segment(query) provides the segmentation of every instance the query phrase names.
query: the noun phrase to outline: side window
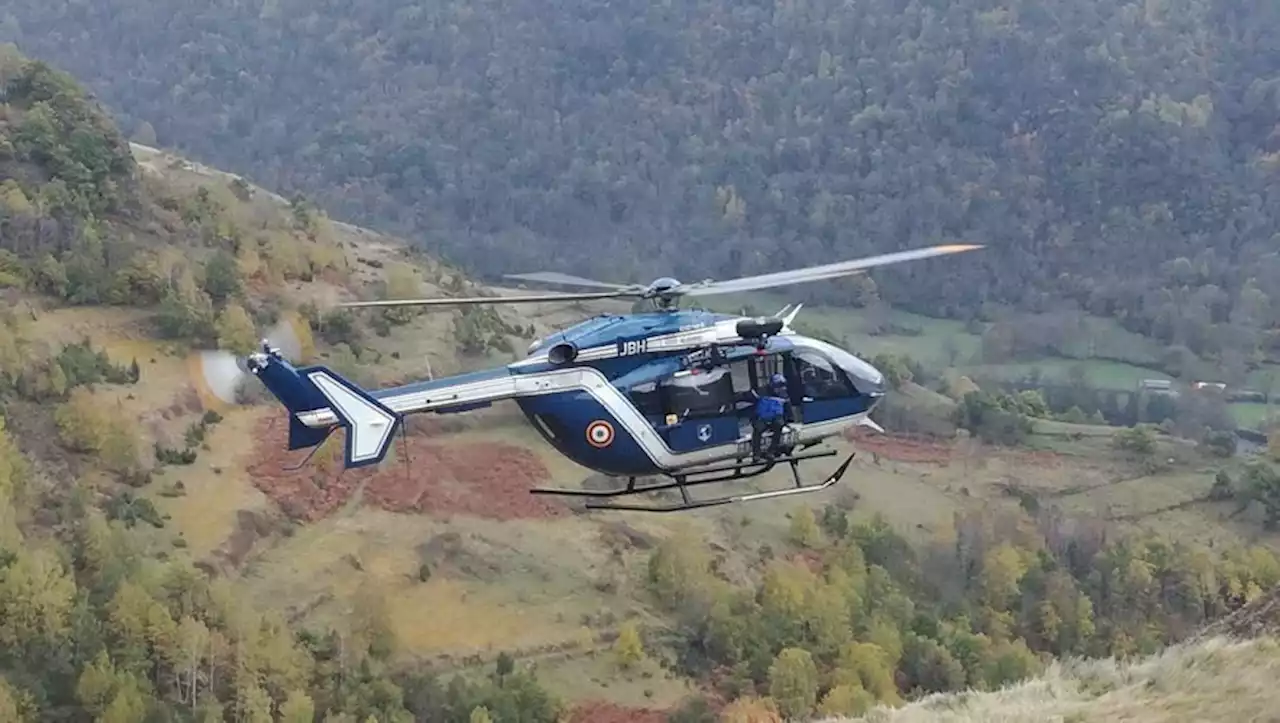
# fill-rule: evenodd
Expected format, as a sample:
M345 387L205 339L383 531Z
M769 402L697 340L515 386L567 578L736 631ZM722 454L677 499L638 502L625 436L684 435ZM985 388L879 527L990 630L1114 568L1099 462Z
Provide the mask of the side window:
M785 373L783 357L778 354L767 354L754 356L742 362L754 371L754 387L752 387L750 378L747 370L743 370L744 383L741 392L754 388L758 390L764 388L771 376L777 373Z
M821 355L808 351L798 351L793 355L803 394L807 397L817 400L847 397L855 392L842 372L835 368L833 364Z
M750 391L752 387L750 373L750 360L740 360L732 363L729 368L732 380L733 390L736 394L740 394Z

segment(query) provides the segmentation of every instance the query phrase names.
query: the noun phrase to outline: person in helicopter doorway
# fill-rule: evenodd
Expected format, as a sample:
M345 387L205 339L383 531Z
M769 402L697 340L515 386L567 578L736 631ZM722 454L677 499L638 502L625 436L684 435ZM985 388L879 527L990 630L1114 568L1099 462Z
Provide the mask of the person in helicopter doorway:
M785 376L777 372L771 376L768 386L763 393L753 390L749 393L755 398L752 419L753 432L752 443L752 453L754 458L761 459L761 444L763 433L767 430L772 432L769 449L764 452L764 459L774 459L781 450L782 432L789 417L788 413L790 404Z

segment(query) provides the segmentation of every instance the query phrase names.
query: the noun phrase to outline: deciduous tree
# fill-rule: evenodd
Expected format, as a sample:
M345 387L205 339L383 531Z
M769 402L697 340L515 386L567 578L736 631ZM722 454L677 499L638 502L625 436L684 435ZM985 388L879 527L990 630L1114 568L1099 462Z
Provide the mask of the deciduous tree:
M63 443L70 449L81 452L94 453L102 450L110 431L110 421L99 402L86 387L78 387L73 389L67 402L59 406L55 412L55 418Z
M256 345L256 330L252 321L245 309L237 303L233 302L226 305L217 318L216 326L218 346L241 356L246 355L253 352Z
M731 702L722 709L719 718L719 723L783 723L777 703L769 697L761 698L750 696L743 696Z
M805 505L799 505L792 511L790 525L790 537L792 542L800 547L809 548L817 547L821 541L821 533L812 509Z
M780 652L769 669L769 696L776 701L780 712L787 718L800 718L809 714L815 705L819 684L818 672L813 659L809 652L800 648L786 648Z
M8 648L11 654L20 655L37 647L48 648L69 633L69 618L76 590L75 584L54 552L44 547L21 549L9 565L0 569L0 644Z
M295 690L290 692L284 703L280 707L280 723L313 723L315 714L315 707L311 698L305 693L299 690Z
M831 688L823 697L818 707L818 711L821 715L830 717L843 716L861 716L873 707L876 703L874 696L857 684L845 683Z
M634 621L628 621L622 625L614 647L614 653L620 666L625 669L630 669L644 660L645 653L638 629Z

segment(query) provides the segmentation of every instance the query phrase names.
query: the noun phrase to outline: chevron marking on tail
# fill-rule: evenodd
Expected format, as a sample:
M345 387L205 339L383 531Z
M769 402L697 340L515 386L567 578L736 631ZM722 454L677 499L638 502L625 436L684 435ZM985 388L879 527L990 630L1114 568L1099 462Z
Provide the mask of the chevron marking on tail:
M326 398L346 430L345 463L348 468L377 464L383 459L403 418L359 388L326 370L316 370L308 373L307 377Z

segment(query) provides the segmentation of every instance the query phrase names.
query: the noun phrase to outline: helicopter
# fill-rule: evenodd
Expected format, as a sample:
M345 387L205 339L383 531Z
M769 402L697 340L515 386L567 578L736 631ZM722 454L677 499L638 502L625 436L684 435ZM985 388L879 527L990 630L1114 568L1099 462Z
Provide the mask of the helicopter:
M378 464L384 459L407 414L463 414L511 399L548 445L581 466L627 482L612 489L533 488L533 494L586 498L587 509L674 512L816 492L838 483L853 460L852 454L819 482L802 482L799 464L838 453L834 449L815 449L828 439L860 424L883 432L868 416L887 393L883 374L866 361L830 343L798 333L790 327L803 305L788 305L771 316L748 317L679 307L680 299L751 291L855 275L874 267L979 249L981 245L947 244L756 276L686 284L664 277L645 285L613 284L555 272L505 275L515 281L601 289L596 291L508 296L340 302L343 308L539 303L631 298L641 307L628 314L603 313L531 342L525 358L502 367L367 391L324 366L295 367L268 335L259 351L233 361L237 369L253 374L288 412L288 450L316 449L339 428L345 430L344 464L347 469ZM790 412L780 432L768 455L751 424L752 403L742 400L780 376L785 379ZM792 486L695 500L690 487L747 479L767 472L783 462L791 467ZM613 500L678 489L681 501L669 504L644 504ZM207 374L225 366L227 352L214 352L204 365Z

